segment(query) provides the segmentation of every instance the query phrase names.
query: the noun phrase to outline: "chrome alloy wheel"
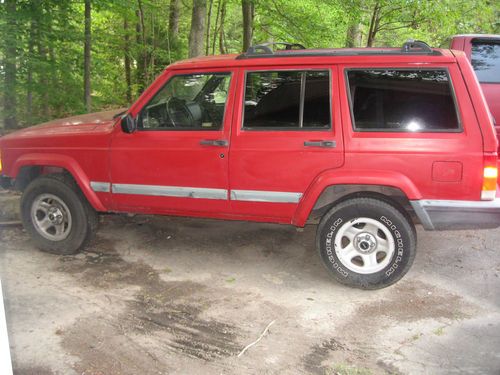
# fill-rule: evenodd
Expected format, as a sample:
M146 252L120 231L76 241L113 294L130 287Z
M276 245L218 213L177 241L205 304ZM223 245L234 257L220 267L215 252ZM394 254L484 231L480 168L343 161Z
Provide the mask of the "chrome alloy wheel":
M33 225L38 233L45 238L51 241L61 241L67 238L71 230L72 222L71 214L66 204L57 196L50 194L40 194L33 202L31 208L31 217Z
M387 227L379 221L369 218L357 218L346 223L338 230L334 242L336 255L345 267L354 272L361 274L372 274L381 271L388 265L392 258L395 251L395 242L393 236Z

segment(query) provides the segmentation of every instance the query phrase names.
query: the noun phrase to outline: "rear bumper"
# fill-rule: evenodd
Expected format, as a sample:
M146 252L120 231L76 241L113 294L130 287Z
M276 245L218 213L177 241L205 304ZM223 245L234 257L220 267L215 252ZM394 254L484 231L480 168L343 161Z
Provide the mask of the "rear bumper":
M421 223L426 230L441 230L464 229L484 229L500 227L500 197L492 201L467 201L445 200L414 200L410 202L415 212Z

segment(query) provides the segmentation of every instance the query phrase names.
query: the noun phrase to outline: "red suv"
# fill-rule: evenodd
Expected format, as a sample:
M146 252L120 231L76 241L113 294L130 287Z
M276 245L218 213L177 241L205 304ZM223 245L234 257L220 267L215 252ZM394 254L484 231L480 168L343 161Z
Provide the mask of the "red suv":
M273 51L269 45L252 46L245 54L198 58L173 64L122 115L111 112L74 117L28 128L0 138L3 184L24 190L21 203L22 222L40 249L59 254L71 254L85 247L97 228L97 213L118 212L171 215L290 224L300 227L318 221L317 246L321 258L333 277L343 284L368 289L382 288L399 280L409 269L416 254L416 222L427 230L500 226L500 199L496 199L497 165L497 138L478 82L464 53L429 48L425 43L410 41L401 48L311 50L287 43L284 50Z

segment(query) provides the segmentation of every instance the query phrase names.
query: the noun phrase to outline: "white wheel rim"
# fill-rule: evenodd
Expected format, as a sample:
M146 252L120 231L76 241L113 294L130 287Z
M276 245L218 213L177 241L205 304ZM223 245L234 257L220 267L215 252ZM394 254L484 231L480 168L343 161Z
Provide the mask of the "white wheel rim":
M40 194L33 202L31 208L31 218L35 229L41 236L51 241L61 241L67 238L71 230L72 224L72 219L70 211L65 203L57 196L50 194Z
M335 237L334 247L337 256L340 261L345 267L354 272L361 274L372 274L383 270L390 262L395 251L395 243L394 238L390 231L384 224L376 220L369 218L356 218L344 224L338 231Z

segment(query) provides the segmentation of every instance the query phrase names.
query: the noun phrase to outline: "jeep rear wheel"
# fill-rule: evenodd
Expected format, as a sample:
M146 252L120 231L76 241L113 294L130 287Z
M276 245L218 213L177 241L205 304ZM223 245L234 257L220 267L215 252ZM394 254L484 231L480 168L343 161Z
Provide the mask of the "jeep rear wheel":
M86 200L76 184L70 177L60 174L41 176L32 181L25 190L21 199L21 215L24 227L31 236L36 246L40 249L47 252L64 255L74 254L85 247L93 236L97 227L97 214Z
M317 245L322 261L333 277L342 284L363 289L376 289L386 287L398 281L407 273L413 262L416 252L416 233L413 225L404 213L394 206L384 201L372 198L355 198L340 203L332 208L322 219L318 228L317 239Z

